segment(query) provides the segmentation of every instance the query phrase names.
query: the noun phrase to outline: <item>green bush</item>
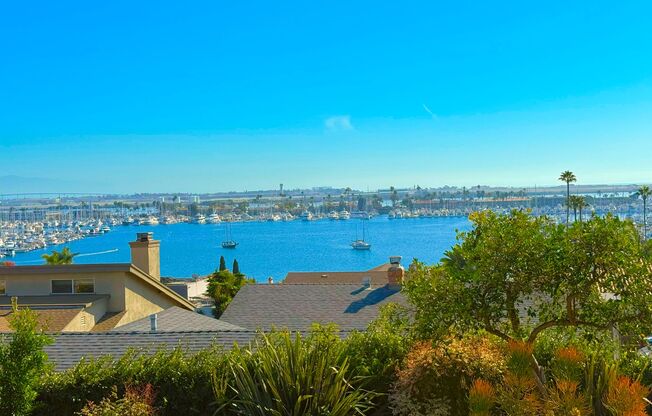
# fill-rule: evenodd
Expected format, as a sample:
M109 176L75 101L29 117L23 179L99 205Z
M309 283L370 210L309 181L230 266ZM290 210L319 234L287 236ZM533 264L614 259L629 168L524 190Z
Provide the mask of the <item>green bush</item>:
M8 335L0 335L0 377L0 415L17 416L30 415L37 395L37 388L41 375L48 369L47 357L42 348L53 341L38 328L37 314L29 309L18 309L15 300L11 300L13 312L8 321L13 332Z
M78 412L90 401L97 403L110 396L114 387L117 387L119 396L124 394L126 386L150 384L157 392L154 404L162 415L207 415L212 413L211 405L214 400L210 376L216 371L224 371L227 357L221 348L215 347L193 354L187 354L181 347L170 351L160 351L150 356L140 354L136 351L131 351L115 362L109 358L84 361L68 371L57 373L52 372L45 375L41 384L38 399L39 405L34 416L58 414L66 415Z
M216 414L223 410L233 414L266 416L270 415L289 416L316 415L342 416L354 414L364 414L373 408L372 401L376 394L360 388L355 375L350 369L348 357L343 353L342 342L326 330L304 337L298 333L292 335L287 332L263 334L255 341L252 349L236 349L229 356L229 374L216 373L214 380L216 400L223 404Z

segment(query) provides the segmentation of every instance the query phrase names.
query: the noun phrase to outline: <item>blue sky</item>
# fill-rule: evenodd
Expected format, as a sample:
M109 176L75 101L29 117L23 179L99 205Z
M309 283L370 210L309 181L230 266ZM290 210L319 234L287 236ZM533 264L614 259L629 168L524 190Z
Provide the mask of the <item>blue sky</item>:
M583 183L649 182L652 175L652 35L649 24L652 3L646 1L452 2L305 1L261 2L146 2L22 2L0 6L0 174L61 180L71 192L87 186L102 192L199 192L275 188L281 181L291 188L328 185L370 189L387 186L492 185L552 185L561 170L572 169Z

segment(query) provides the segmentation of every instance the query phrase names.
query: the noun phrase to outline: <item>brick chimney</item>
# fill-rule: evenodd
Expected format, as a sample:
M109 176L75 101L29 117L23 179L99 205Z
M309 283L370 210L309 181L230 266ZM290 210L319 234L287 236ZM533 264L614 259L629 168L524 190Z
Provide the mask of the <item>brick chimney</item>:
M160 280L160 241L154 240L152 232L146 232L142 233L137 233L136 241L130 242L129 244L131 248L131 263L157 280Z
M404 268L400 263L402 256L392 256L389 258L390 262L390 266L387 271L388 283L391 286L399 286L403 283L404 277Z

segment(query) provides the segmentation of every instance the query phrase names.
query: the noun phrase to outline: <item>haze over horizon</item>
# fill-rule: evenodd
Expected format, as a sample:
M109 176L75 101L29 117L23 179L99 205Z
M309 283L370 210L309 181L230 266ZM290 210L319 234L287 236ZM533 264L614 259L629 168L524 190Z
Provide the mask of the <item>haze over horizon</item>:
M134 193L139 192L203 192L274 189L282 182L292 189L326 185L367 190L393 186L556 185L559 172L570 168L582 184L649 183L652 176L652 33L648 26L652 3L638 0L617 5L605 2L547 2L545 7L514 2L495 4L418 2L400 6L370 2L303 2L227 4L205 1L190 5L120 1L104 4L77 2L6 5L0 18L3 63L0 67L0 177L43 178L42 186L54 192Z

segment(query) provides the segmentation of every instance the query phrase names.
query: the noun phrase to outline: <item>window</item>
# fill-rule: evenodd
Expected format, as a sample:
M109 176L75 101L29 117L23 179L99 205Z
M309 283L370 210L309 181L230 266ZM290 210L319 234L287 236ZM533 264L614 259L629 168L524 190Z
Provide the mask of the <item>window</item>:
M51 280L52 284L51 293L56 294L76 294L93 293L95 292L94 285L94 279L87 278L89 279L77 279L73 280L69 279L61 279Z
M69 294L73 293L73 287L72 280L52 280L52 286L51 290L53 294Z
M94 285L94 280L92 279L76 279L74 282L74 292L77 293L93 293L95 292Z
M0 295L5 295L6 293L6 281L4 280L0 280Z

